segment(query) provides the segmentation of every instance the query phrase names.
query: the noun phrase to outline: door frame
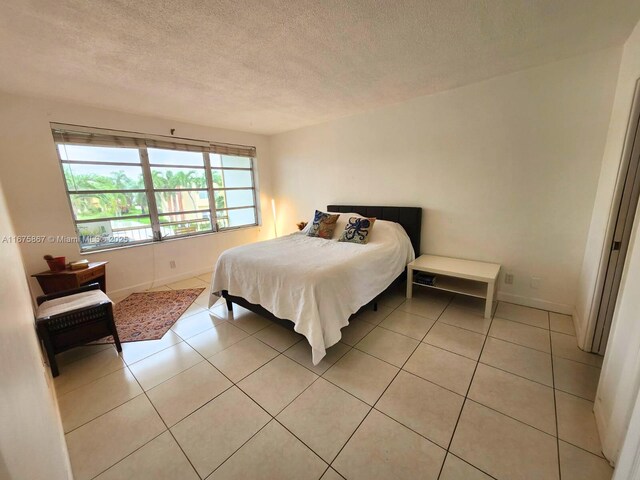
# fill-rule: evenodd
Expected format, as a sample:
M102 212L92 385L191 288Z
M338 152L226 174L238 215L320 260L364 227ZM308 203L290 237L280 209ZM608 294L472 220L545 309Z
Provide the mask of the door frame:
M598 347L594 348L594 343L597 329L599 329L598 322L600 307L604 297L604 291L616 228L622 200L632 157L633 148L637 138L640 143L640 78L636 82L624 140L620 163L618 170L615 189L609 211L607 226L600 257L597 278L595 284L584 339L584 350L603 354L607 343L610 324L604 326L604 330ZM628 237L627 242L620 251L620 255L626 256L628 245ZM619 278L614 283L614 289L619 288ZM623 269L624 258L617 260ZM632 214L629 222L634 222Z

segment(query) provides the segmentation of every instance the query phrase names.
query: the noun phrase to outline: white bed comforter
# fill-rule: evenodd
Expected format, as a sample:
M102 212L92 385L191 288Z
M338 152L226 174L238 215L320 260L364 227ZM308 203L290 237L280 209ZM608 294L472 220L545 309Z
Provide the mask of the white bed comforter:
M218 301L221 290L226 290L232 295L241 297L254 304L259 304L278 317L293 321L295 331L305 336L312 348L314 366L325 356L326 349L340 340L342 328L348 325L349 316L379 295L404 269L407 263L413 260L415 256L410 240L403 228L397 223L378 220L375 224L369 244L364 245L310 237L303 233L295 233L280 238L255 243L226 250L218 259L212 279L210 305Z

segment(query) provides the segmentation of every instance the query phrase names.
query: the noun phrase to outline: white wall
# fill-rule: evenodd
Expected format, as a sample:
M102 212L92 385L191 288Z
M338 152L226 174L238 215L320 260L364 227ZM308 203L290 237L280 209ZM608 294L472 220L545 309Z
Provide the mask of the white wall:
M33 311L18 244L2 242L0 246L0 263L2 270L0 277L0 303L2 310L0 321L0 479L19 480L71 479L72 477L62 426L49 373L44 366L34 327ZM0 185L0 239L11 237L14 233L2 190Z
M424 210L422 252L502 263L504 271L515 274L514 285L499 284L499 299L570 313L575 303L576 290L604 147L620 57L620 48L613 48L538 67L381 109L273 136L271 146L272 179L279 207L279 231L294 230L294 222L311 217L313 209L340 202L387 205L421 206ZM530 287L530 276L541 277L539 290Z
M603 447L603 451L610 461L616 462L640 386L640 235L638 231L640 224L640 209L636 217L617 301L594 409ZM577 306L579 324L583 330L589 312L596 275L601 256L606 228L617 176L636 81L640 76L640 24L637 25L624 47L611 121L598 189L580 282L580 302Z
M5 192L17 233L23 235L59 235L74 236L74 228L62 177L48 122L56 122L169 136L169 128L176 128L176 136L205 140L257 146L258 179L262 209L263 226L190 238L87 255L81 255L77 244L23 244L22 249L27 273L31 274L48 269L42 257L47 253L66 256L68 260L84 258L109 261L107 268L107 286L110 293L126 293L134 288L148 287L154 279L156 285L211 270L219 254L229 247L271 237L273 231L270 205L269 158L268 140L266 136L205 127L105 110L0 93L0 178L5 182ZM41 292L34 279L29 279L34 292ZM169 261L176 260L177 269L170 269Z

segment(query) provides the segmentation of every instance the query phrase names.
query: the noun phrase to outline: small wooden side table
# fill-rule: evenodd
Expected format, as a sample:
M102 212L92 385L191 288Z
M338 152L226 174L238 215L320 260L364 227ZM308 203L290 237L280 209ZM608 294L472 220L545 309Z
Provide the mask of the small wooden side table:
M73 270L67 269L59 272L47 271L32 275L37 279L44 293L49 294L72 289L95 282L99 283L101 290L106 293L106 268L107 260L100 262L90 262L88 268L77 270Z
M407 265L408 272L407 285L407 298L412 298L413 284L426 287L485 299L485 318L491 318L496 283L501 266L497 264L430 255L422 255ZM438 275L436 285L424 285L413 281L413 271L430 273Z

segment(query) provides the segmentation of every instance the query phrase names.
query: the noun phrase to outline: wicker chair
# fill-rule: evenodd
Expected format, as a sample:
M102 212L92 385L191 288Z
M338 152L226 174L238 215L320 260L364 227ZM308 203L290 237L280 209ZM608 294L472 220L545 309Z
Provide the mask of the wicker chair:
M114 321L111 301L106 299L90 305L35 319L38 336L44 345L53 377L58 376L59 372L55 355L71 348L112 335L118 352L122 351L120 342ZM98 282L78 288L37 297L38 307L47 301L100 289Z

